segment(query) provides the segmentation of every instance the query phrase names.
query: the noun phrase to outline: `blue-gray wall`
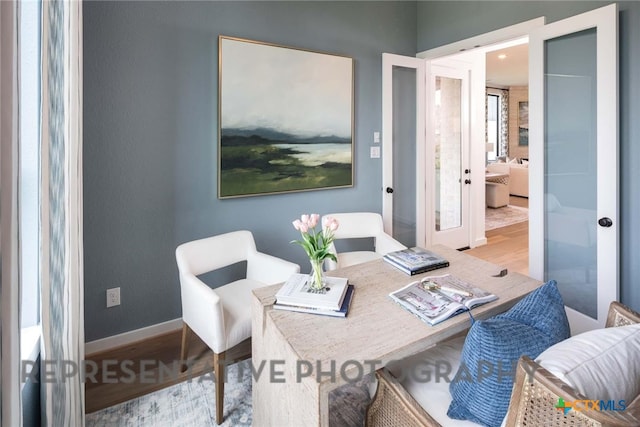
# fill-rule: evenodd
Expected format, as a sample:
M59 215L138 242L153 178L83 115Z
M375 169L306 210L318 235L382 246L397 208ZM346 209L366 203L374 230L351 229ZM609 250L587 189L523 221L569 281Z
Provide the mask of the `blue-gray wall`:
M640 128L640 44L640 2L632 1L618 2L619 12L619 56L620 134L620 219L621 251L620 264L621 302L640 310L640 224L637 220L640 210ZM538 17L545 16L548 23L611 3L590 1L578 2L559 1L467 2L418 2L418 30L417 49L421 51L436 47Z
M300 213L361 210L380 211L381 160L367 158L373 132L381 130L381 52L390 52L407 55L541 16L550 22L601 6L601 2L455 2L255 2L86 2L84 8L84 136L85 328L88 341L180 317L179 287L173 250L181 242L237 229L253 230L258 249L301 264L304 270L309 269L301 249L287 243L297 236L289 222ZM217 200L217 37L221 34L347 55L355 58L355 186L351 188L225 200ZM640 2L620 2L620 17L621 265L622 301L640 310L640 240L640 226L632 221L640 210L640 152L640 122L631 118L640 116ZM122 306L105 309L105 289L121 286Z
M288 243L297 236L290 222L302 213L358 210L381 211L381 162L368 157L374 131L381 131L381 52L415 55L416 49L416 2L94 2L84 4L84 208L85 258L85 336L88 341L180 317L181 313L178 277L174 251L179 243L233 230L248 229L253 232L259 250L299 263L306 272L309 265L300 248ZM222 34L352 56L355 61L355 186L351 188L223 200L217 200L217 37ZM105 309L105 289L120 286L122 306Z

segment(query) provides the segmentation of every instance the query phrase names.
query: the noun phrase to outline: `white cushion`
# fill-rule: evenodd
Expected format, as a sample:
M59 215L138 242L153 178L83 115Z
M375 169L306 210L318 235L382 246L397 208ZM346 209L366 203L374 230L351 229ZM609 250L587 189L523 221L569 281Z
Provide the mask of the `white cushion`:
M489 172L494 173L510 174L510 166L507 164L503 162L504 163L493 163L489 164L486 168Z
M616 400L625 400L629 405L640 392L640 324L626 326L600 329L591 331L574 336L551 347L542 353L536 360L540 365L546 369L590 399Z
M528 163L527 165L518 163L510 163L509 166L511 168L521 169L524 170L528 169Z
M347 252L339 253L337 257L338 259L338 267L342 268L382 258L382 255L375 252L369 251L355 251L353 252Z
M466 427L477 426L477 424L469 421L452 419L447 416L447 411L452 399L449 390L449 383L455 376L460 364L460 357L465 338L463 336L446 341L418 354L402 360L390 363L387 368L400 382L405 389L420 405L427 413L443 426L460 427ZM444 379L444 375L451 367L447 375L448 380ZM436 378L437 372L444 374Z
M252 290L266 285L264 283L248 279L242 279L214 289L221 299L224 313L224 323L226 339L226 348L220 349L224 351L238 344L251 336L251 310L246 308L251 307L251 300ZM211 344L207 343L211 349L217 350Z
M510 164L510 171L509 186L510 194L517 196L528 197L529 185L529 169L519 164Z

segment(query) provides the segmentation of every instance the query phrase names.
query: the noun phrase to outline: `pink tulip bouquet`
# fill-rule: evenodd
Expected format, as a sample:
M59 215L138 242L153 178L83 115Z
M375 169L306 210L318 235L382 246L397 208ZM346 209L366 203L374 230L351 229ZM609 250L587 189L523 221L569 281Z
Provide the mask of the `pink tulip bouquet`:
M312 271L310 277L311 281L310 285L312 289L319 290L324 288L323 278L324 276L322 266L324 260L328 258L337 261L336 256L330 252L330 246L334 239L334 233L337 229L339 225L338 221L334 218L325 216L322 220L322 229L317 232L315 228L318 224L320 216L317 214L304 215L292 222L295 229L301 232L302 240L295 240L290 243L298 243L306 252L310 260L312 267Z

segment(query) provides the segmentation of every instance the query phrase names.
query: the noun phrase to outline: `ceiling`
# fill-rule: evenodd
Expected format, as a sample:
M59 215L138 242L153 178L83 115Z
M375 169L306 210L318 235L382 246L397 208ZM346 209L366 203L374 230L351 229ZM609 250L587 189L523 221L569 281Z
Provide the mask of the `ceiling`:
M499 87L504 88L511 86L528 86L528 43L518 45L486 53L486 80L487 86ZM500 54L505 54L507 58L501 59L497 58Z

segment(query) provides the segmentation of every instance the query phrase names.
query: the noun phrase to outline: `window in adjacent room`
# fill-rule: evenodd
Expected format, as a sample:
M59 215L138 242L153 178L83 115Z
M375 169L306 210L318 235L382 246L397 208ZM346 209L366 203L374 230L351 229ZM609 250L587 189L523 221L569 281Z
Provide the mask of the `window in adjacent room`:
M40 325L40 290L39 286L40 274L40 156L40 91L41 87L40 46L40 2L21 2L19 13L19 165L18 187L19 239L21 326L21 360L34 360L39 349Z
M498 95L489 93L487 96L487 154L487 158L488 162L494 162L500 154L500 145L499 143L500 139L499 135L500 131L500 96Z

